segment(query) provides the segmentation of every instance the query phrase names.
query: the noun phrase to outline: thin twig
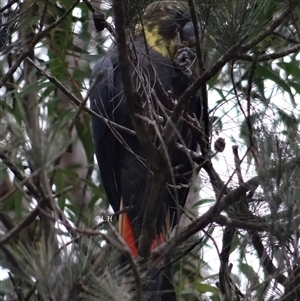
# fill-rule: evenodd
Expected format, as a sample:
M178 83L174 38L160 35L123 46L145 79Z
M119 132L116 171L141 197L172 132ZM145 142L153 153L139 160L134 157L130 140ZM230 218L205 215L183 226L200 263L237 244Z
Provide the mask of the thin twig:
M22 180L19 179L21 178L17 178L21 181L17 184L20 186L22 186L24 185L34 177L38 175L41 171L41 169L39 168L34 171L27 177ZM0 198L0 203L2 203L8 198L15 193L17 188L16 187L12 187L4 196ZM0 155L1 157L1 152Z
M255 161L257 168L259 167L259 160L257 147L255 141L255 139L253 135L253 128L251 120L251 101L250 97L252 88L253 77L254 77L257 60L257 59L253 61L249 74L248 85L246 97L247 105L247 113L246 122L248 130L248 135L249 139L250 149ZM255 56L258 57L258 54Z
M46 0L44 4L43 10L41 16L39 23L39 27L38 31L41 32L42 30L44 25L44 21L46 17L47 13L48 6L49 0Z
M204 73L206 69L204 64L200 38L199 24L195 6L195 4L194 0L188 0L188 3L191 15L193 25L196 43L196 47L197 61L199 69L200 75ZM204 85L202 85L200 93L201 93L202 116L202 119L204 127L204 142L203 147L200 149L205 157L208 154L209 146L209 135L210 131L209 126L208 101L207 88L205 83Z
M16 177L16 178L22 182L24 181L24 184L27 188L37 199L39 201L40 198L42 198L40 193L36 187L35 185L30 182L25 181L26 179L25 177L16 165L12 162L8 156L1 152L0 153L0 158L2 161L10 170Z
M238 179L238 182L240 186L243 182L244 183L243 177L241 171L241 161L239 157L238 151L238 147L237 145L233 145L232 148L233 154L234 156L235 168Z
M7 231L6 235L0 236L0 245L3 245L7 243L12 239L16 237L21 231L35 221L35 220L39 214L40 210L39 206L44 206L47 202L47 200L42 200L36 207L33 211L32 211L18 224L12 229L8 232Z
M18 298L19 301L24 301L24 295L22 289L18 286L17 285L11 272L8 272L9 277L14 287L14 289Z

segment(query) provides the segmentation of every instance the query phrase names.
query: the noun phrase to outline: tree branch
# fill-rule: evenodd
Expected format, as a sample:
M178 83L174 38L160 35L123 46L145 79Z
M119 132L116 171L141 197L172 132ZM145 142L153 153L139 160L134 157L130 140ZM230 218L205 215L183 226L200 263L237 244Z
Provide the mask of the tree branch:
M239 228L245 230L249 230L260 231L260 232L264 231L268 231L269 228L267 224L266 223L250 222L242 220L234 219L229 218L223 215L219 215L216 219L215 217L215 222L223 226L230 226L235 228Z
M256 176L246 182L230 192L225 196L223 197L207 210L202 216L197 219L191 224L183 229L178 235L171 239L166 242L153 251L151 255L151 259L155 261L171 253L173 249L190 237L197 233L199 231L203 229L209 224L215 221L222 211L235 202L248 191L252 189L253 186L258 186L260 178Z
M255 61L260 62L264 61L273 60L284 57L290 54L299 52L300 48L300 44L298 44L293 46L292 46L281 49L281 50L274 53L266 54L261 55L256 58L256 56L254 55L241 54L237 54L236 58L239 59L246 61L252 62Z
M252 242L257 252L261 262L265 270L269 275L274 277L278 283L279 283L284 286L287 284L287 278L280 272L278 270L274 265L272 261L266 251L263 245L260 237L257 233L253 233L251 237L252 238Z
M154 227L160 206L159 205L159 197L166 184L169 173L168 170L168 161L165 153L158 150L152 142L145 127L143 119L139 118L137 115L143 116L143 103L139 94L135 91L132 80L131 71L132 71L129 52L126 40L126 31L124 3L117 0L113 0L113 8L115 17L116 39L119 58L119 64L123 85L132 123L138 139L145 154L148 162L153 173L149 195L144 217L139 243L139 255L146 258L149 257L152 238L154 234Z

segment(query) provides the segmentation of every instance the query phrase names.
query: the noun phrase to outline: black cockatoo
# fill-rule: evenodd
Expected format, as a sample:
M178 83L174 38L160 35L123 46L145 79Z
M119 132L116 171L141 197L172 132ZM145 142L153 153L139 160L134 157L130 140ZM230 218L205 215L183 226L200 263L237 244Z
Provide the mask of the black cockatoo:
M193 38L194 33L188 5L184 2L164 1L158 1L149 5L144 12L141 23L137 27L138 32L132 47L132 51L136 59L136 67L131 71L138 93L146 95L147 102L151 103L152 115L158 124L156 130L163 128L170 113L185 90L191 84L193 75L189 69L195 56L188 47ZM143 150L136 136L98 118L93 117L92 124L96 156L99 166L102 182L112 208L116 212L125 207L129 208L127 212L120 215L118 219L120 233L129 246L134 257L138 256L138 242L148 197L152 174L147 163ZM104 56L98 60L93 70L91 84L95 86L90 95L91 109L112 122L132 130L133 128L123 88L119 66L117 49L113 48ZM152 239L152 250L165 241L167 232L177 224L181 210L186 200L193 169L193 164L189 155L174 147L168 151L174 174L173 180L168 183L161 195L159 213L156 219L155 233ZM165 272L154 278L154 283L149 284L147 290L153 292L146 295L147 300L176 300L170 272ZM177 127L178 141L194 152L197 147L197 133L185 120ZM191 98L185 111L182 115L182 119L199 119L201 112L201 100L197 93ZM154 129L151 136L156 146L160 143ZM152 117L150 113L145 119Z

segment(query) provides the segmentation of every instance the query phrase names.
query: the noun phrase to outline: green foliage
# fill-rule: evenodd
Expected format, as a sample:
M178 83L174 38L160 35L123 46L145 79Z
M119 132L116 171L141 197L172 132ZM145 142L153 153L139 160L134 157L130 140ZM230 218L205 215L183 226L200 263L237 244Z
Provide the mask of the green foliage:
M97 34L92 23L92 14L84 0L76 4L76 8L37 41L32 49L29 45L37 35L62 17L75 2L70 0L56 1L20 1L4 10L2 18L10 22L11 37L0 57L1 100L0 105L0 202L1 239L8 238L0 248L0 266L9 270L15 283L1 272L0 300L132 300L135 296L135 279L130 268L125 278L116 270L116 259L119 255L118 248L109 244L109 238L116 238L110 224L100 224L101 236L96 231L95 216L100 216L110 208L94 160L94 150L90 125L90 116L84 111L79 112L70 95L64 94L59 84L63 84L67 91L83 102L88 92L91 68L98 58L108 50L110 36L107 30ZM192 206L201 212L191 222L195 225L215 203L237 187L236 174L229 176L237 167L231 149L232 144L236 144L249 161L244 169L244 157L239 157L244 183L253 176L261 177L260 186L246 195L254 220L247 221L237 214L236 219L244 224L241 231L236 231L232 242L230 258L234 271L228 273L240 291L255 301L284 298L294 300L299 267L299 149L299 96L300 90L299 31L300 8L296 7L282 20L281 25L250 49L242 53L237 50L228 62L211 75L207 83L211 125L211 142L222 136L227 136L225 154L219 153L216 161L205 158L214 165L214 172L206 166L201 172L203 179L201 186L210 191L196 198ZM253 42L279 16L289 1L238 1L196 0L202 38L201 48L207 70L235 44ZM223 228L216 222L216 215L212 214L205 231L176 247L170 255L175 261L174 270L178 300L221 300L222 291L214 284L219 281L218 268ZM153 1L129 1L124 1L127 24L134 31L144 8ZM264 252L274 266L274 274L265 268L266 257L261 256L251 238L254 232L259 234ZM102 1L101 5L90 2L113 19L110 3ZM26 57L28 57L57 81L52 81L34 67ZM246 262L248 255L256 260L257 267ZM287 283L278 282L278 274L287 278ZM253 226L265 225L264 230L253 230ZM215 184L220 178L222 184L217 192ZM23 294L22 299L14 293L18 288ZM0 0L0 8L9 3ZM239 252L240 259L232 257ZM22 60L17 60L27 50Z

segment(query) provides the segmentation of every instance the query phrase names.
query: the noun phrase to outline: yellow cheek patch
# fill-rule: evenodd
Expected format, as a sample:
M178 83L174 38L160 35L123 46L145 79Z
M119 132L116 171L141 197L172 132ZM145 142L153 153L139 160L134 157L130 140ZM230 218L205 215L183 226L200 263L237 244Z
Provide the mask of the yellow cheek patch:
M176 45L174 41L172 40L166 40L160 35L158 30L158 26L152 27L150 31L146 25L144 29L145 31L145 35L147 42L148 46L156 51L165 57L173 57L175 54Z

